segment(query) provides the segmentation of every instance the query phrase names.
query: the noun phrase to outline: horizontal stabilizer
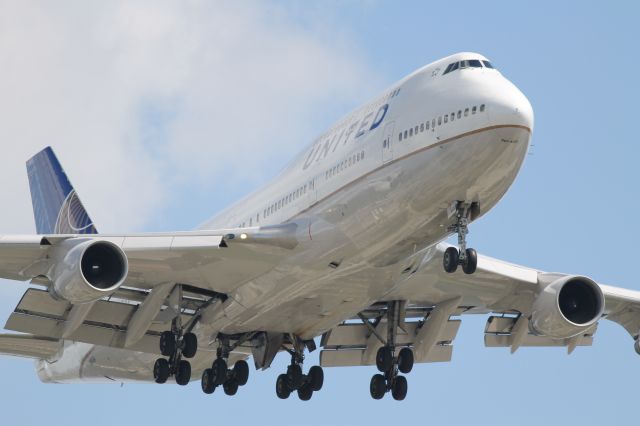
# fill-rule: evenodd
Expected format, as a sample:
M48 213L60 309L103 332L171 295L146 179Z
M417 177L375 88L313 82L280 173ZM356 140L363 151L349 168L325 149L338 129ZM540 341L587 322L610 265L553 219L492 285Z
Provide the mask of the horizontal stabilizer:
M48 359L56 355L60 348L60 342L56 339L35 336L31 335L13 334L0 334L0 354L40 359Z

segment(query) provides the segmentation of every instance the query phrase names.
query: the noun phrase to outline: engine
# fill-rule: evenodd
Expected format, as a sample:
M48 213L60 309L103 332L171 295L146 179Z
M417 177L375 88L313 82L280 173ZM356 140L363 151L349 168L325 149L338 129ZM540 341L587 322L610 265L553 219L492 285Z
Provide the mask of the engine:
M54 257L57 261L50 277L53 283L49 290L54 298L67 301L74 304L92 302L111 294L124 282L128 273L128 263L126 255L121 248L110 242L102 240L88 240L79 242L72 240L61 243L54 253Z
M534 301L530 323L531 331L536 334L557 338L567 338L575 336L585 331L601 318L604 310L604 298L601 288L591 279L580 276L566 276L555 280L545 286Z

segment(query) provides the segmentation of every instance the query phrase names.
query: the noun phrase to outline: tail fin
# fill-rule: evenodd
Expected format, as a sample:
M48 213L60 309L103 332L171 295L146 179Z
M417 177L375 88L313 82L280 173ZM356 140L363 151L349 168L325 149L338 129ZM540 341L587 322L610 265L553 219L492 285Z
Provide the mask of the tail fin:
M97 230L68 179L51 147L47 147L30 158L26 163L37 233L42 234L97 234Z

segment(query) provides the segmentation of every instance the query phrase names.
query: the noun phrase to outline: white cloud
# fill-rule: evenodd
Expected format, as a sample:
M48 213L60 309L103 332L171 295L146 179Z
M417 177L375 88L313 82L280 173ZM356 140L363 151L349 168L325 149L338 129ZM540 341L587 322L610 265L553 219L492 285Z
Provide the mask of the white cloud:
M0 185L0 197L5 201L0 216L0 233L27 232L34 230L24 160L49 143L53 146L99 229L113 232L139 229L147 225L167 207L172 191L200 185L208 190L230 190L229 182L259 183L274 163L291 156L307 142L321 119L314 118L336 106L365 100L374 77L356 51L353 40L340 29L331 30L331 13L322 16L316 28L312 19L298 20L277 6L266 2L146 1L94 2L0 2Z

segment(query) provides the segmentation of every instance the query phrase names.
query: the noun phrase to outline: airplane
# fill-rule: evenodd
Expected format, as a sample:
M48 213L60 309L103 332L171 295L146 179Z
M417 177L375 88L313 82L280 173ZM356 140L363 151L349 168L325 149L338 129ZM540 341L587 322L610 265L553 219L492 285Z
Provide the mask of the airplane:
M273 180L192 231L100 235L50 146L26 162L37 235L0 235L0 277L31 283L4 327L12 332L0 335L0 353L36 359L37 376L45 383L144 381L185 385L199 375L203 392L209 394L220 388L229 396L248 383L250 357L256 370L269 368L278 353L290 357L290 365L276 378L276 396L284 400L294 393L303 401L322 389L326 367L376 366L370 382L371 398L403 400L408 392L407 378L415 363L450 362L457 331L464 315L486 314L485 345L515 351L530 346L564 347L570 354L579 346L591 346L600 319L612 320L627 329L640 355L640 292L595 283L587 276L547 272L479 255L468 243L470 225L497 205L517 177L528 151L533 131L533 111L527 97L482 55L465 51L436 61L413 72L330 127L299 154ZM319 364L303 370L305 354L319 349ZM457 235L456 246L445 242Z

